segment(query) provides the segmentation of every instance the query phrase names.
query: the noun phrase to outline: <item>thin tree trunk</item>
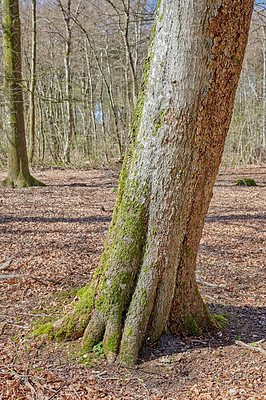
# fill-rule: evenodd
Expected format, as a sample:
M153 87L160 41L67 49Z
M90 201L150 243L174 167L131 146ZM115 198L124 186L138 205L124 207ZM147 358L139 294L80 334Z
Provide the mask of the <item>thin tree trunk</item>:
M32 8L32 38L31 61L31 65L30 88L30 114L29 135L30 139L29 150L29 161L31 165L34 157L35 147L35 99L36 77L36 52L37 48L36 29L36 0L31 0Z
M104 154L105 160L108 165L109 162L108 155L107 136L107 132L105 120L104 104L103 97L104 93L103 89L104 87L103 80L101 84L100 101L101 111L102 129L102 133L104 148Z
M8 177L0 184L3 186L17 187L38 186L43 184L31 176L29 170L26 143L24 118L23 99L23 85L21 73L21 54L19 4L17 0L2 0L2 7L3 44L4 75L4 85L3 85L6 109L7 127L7 134L9 143L8 162Z
M67 128L66 141L63 158L65 163L70 164L70 154L72 146L73 134L73 122L74 120L72 104L72 83L71 70L70 59L72 48L72 30L78 16L82 2L82 0L80 0L74 13L71 12L71 0L67 0L67 9L65 9L61 1L62 0L57 0L62 13L65 24L66 33L65 42L65 52L64 59L65 69L66 91L67 117Z
M124 17L124 21L122 21L121 11L119 7L118 8L116 3L110 0L106 0L113 8L117 14L119 30L121 34L124 44L126 50L127 60L128 65L131 73L132 83L133 104L135 108L137 103L138 87L138 83L136 70L134 60L129 41L129 36L130 14L130 8L131 4L130 0L122 0L123 10L122 14Z
M94 145L92 151L93 154L95 159L97 159L97 132L95 116L95 109L94 94L92 78L91 64L90 63L88 52L86 52L86 59L88 76L89 94L90 113L91 117L91 124L93 136Z
M73 120L72 97L72 84L71 73L70 60L72 37L72 28L70 25L70 11L71 1L69 0L68 3L68 14L65 18L66 31L65 48L65 54L64 58L65 70L66 97L67 113L67 128L66 141L63 158L65 163L70 164L70 154L72 145L73 135Z
M266 147L266 116L265 118L266 110L266 26L263 26L262 29L263 34L262 35L262 45L263 65L263 82L262 97L263 95L262 104L262 146L264 150Z

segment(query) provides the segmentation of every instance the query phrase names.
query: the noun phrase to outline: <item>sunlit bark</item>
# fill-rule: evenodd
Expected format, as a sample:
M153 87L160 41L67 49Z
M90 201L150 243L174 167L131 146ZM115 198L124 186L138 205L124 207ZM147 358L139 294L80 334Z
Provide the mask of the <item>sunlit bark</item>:
M144 72L144 80L132 128L132 141L121 172L118 196L108 236L99 266L91 282L77 294L80 298L73 311L61 320L42 328L59 339L74 338L83 335L83 347L88 350L103 339L103 349L109 361L113 361L119 354L120 361L127 364L136 363L140 346L144 341L153 342L159 338L166 326L173 332L185 332L195 335L217 327L198 291L195 276L196 258L205 218L212 195L213 186L219 167L233 108L234 98L245 50L252 11L253 1L223 0L215 3L211 0L160 0L158 4L154 27Z

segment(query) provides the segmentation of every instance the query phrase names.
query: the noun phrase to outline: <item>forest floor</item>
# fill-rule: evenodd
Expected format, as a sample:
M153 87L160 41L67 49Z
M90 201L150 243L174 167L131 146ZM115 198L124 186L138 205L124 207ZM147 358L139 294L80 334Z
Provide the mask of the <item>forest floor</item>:
M265 222L266 178L266 167L251 167L247 169L230 170L222 169L216 181L212 203L207 217L199 254L197 276L200 290L212 313L220 316L224 325L219 331L198 337L185 337L163 336L155 346L142 348L137 368L125 368L119 365L108 366L104 361L101 345L94 347L94 352L84 354L80 352L80 341L60 343L37 339L32 336L33 326L42 318L48 318L52 314L60 314L69 304L75 296L76 289L82 287L89 281L98 262L110 221L117 188L118 171L108 170L34 170L34 176L46 183L46 187L14 190L0 188L0 399L18 400L31 399L49 400L70 399L89 399L124 400L147 399L159 400L220 399L259 400L266 399L265 381L266 359L265 325L266 321L265 274L265 248L266 226ZM236 187L234 181L239 177L253 178L258 183L257 187ZM0 171L0 179L5 178L5 171Z

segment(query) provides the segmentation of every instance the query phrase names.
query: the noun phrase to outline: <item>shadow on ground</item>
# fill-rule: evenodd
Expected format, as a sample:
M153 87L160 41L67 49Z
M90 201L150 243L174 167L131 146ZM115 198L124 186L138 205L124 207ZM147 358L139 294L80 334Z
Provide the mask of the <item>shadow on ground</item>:
M153 347L143 346L141 349L139 358L141 362L151 361L161 357L183 352L193 349L206 348L206 347L215 349L215 348L228 346L234 344L236 340L240 340L246 343L253 343L265 339L266 331L266 307L251 307L247 306L239 307L230 306L209 304L208 307L212 315L220 315L227 319L227 324L218 331L204 334L200 337L193 337L166 335L162 335L157 344L152 346Z

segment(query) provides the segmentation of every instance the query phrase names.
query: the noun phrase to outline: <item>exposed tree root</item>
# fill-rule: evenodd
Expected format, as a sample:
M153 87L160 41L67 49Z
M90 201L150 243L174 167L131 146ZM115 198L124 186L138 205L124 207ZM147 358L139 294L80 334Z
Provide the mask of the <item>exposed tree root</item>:
M92 283L78 292L79 300L75 305L75 310L53 324L46 324L35 330L35 335L41 335L45 334L56 340L71 340L83 336L83 350L90 351L98 342L103 341L103 350L108 361L112 363L116 360L125 365L136 364L140 347L144 341L152 343L160 337L166 325L172 302L162 302L162 288L166 289L165 283L159 278L156 268L152 268L147 271L144 262L134 286L124 284L117 280L117 275L113 275L112 282L108 282L108 291L106 287L106 274L98 275L97 269ZM179 315L184 314L182 321L182 331L199 334L204 330L212 329L217 327L203 302L202 315L197 314L193 315L186 310L181 310ZM172 279L172 287L168 281L169 292L174 293L174 280Z

